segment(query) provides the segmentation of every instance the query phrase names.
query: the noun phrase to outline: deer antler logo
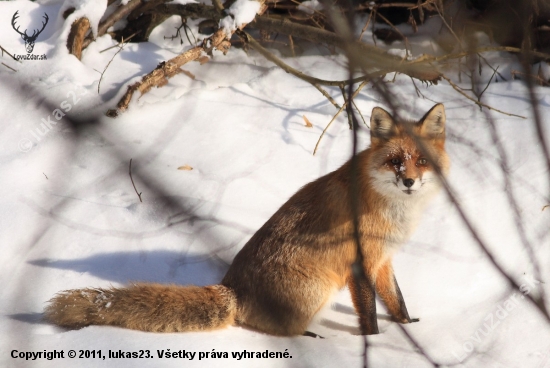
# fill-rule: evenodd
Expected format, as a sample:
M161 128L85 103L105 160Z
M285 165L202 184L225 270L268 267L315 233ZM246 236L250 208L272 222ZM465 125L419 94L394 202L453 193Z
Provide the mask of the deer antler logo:
M38 30L34 30L32 35L28 35L26 29L23 33L19 31L19 25L16 29L16 20L19 16L17 10L13 15L11 24L15 31L20 34L25 43L26 50L28 54L32 53L34 46L35 42L37 38L47 25L49 18L46 12L43 17L45 20L43 23L42 29Z

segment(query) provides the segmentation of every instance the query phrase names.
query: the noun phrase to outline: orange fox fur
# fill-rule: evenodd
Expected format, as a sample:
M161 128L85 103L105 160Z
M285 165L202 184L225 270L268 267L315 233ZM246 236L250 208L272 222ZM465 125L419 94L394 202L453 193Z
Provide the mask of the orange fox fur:
M392 254L409 238L427 200L435 194L439 186L434 170L434 165L447 172L449 160L444 148L445 138L445 113L443 105L437 104L418 122L396 123L389 113L378 107L374 108L371 117L371 147L358 155L358 198L359 228L366 280L358 285L350 272L357 255L353 224L350 193L351 161L334 171L306 185L293 196L257 231L237 255L220 285L202 287L150 284L135 284L125 288L67 290L56 295L45 309L45 319L60 326L75 328L91 325L110 325L146 331L167 332L212 330L231 325L241 325L274 335L296 335L304 333L311 319L337 289L349 285L356 311L361 312L360 303L366 306L366 315L359 316L362 332L368 334L378 333L375 304L375 292L380 296L394 320L401 323L418 321L410 318L394 275L391 263ZM422 140L429 154L423 155L412 136L407 133L403 124L408 124L416 138Z

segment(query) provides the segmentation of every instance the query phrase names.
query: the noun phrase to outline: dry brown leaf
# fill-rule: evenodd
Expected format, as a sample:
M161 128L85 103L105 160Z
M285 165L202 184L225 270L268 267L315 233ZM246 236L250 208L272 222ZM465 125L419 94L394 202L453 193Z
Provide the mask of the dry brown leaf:
M188 165L186 165L178 167L178 170L184 170L188 171L193 170L193 167L192 167Z
M546 208L550 207L550 205L545 205L542 209L543 212Z
M201 65L202 65L208 62L211 59L207 56L202 56L197 59L197 61L199 61Z
M309 128L313 127L312 123L308 120L306 116L304 114L303 118L305 122L305 126Z

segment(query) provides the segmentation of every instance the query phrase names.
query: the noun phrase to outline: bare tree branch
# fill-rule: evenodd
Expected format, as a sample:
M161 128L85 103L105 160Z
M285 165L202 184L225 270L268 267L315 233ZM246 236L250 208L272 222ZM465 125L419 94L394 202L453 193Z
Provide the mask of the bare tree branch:
M71 25L71 29L67 41L67 47L70 53L74 55L80 60L81 60L84 38L86 34L90 28L90 23L88 19L84 17L78 19Z

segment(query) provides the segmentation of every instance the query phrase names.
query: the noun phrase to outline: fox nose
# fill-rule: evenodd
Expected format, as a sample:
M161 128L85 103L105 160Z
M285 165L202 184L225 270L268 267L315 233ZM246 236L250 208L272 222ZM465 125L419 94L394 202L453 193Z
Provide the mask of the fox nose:
M403 180L403 183L407 188L411 188L414 184L414 179L408 178Z

